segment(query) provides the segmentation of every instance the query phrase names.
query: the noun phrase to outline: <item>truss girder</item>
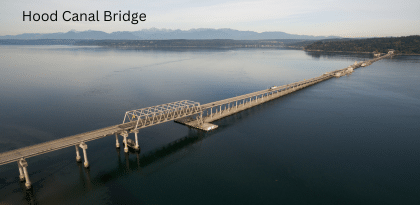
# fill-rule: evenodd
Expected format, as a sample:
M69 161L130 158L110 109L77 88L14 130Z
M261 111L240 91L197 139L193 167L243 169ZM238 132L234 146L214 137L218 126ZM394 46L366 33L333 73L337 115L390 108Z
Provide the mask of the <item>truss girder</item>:
M125 114L123 124L125 123L136 122L135 129L142 127L149 126L176 119L188 116L197 114L202 112L201 108L200 103L192 101L186 100L179 101L160 105L140 109L128 111Z

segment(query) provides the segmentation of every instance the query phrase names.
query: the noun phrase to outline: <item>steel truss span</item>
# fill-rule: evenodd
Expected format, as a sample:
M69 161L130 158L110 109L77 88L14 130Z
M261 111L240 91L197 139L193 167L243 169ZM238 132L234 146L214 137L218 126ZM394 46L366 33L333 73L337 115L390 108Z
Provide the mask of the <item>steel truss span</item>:
M201 113L203 112L201 108L200 103L188 100L179 101L160 105L140 109L128 111L126 112L124 117L123 124L135 124L134 130L145 127L150 126L168 121L171 121L180 118Z

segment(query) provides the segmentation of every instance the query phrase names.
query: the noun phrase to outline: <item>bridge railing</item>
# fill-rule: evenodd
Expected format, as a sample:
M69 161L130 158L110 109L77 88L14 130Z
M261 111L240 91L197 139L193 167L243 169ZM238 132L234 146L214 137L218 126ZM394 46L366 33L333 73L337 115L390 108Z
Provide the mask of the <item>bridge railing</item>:
M244 104L251 103L259 104L272 99L273 95L281 96L281 93L290 92L297 90L302 88L325 80L334 77L337 73L341 73L348 74L349 67L354 69L360 67L363 63L368 62L373 62L393 55L389 54L383 56L363 62L356 63L348 67L334 71L328 72L318 77L313 78L281 86L276 86L272 89L268 89L247 94L218 101L201 105L203 113L203 118L211 118L216 115L222 115L223 112L230 112L233 108L238 109L238 106L243 107ZM293 91L290 90L293 89Z
M307 86L310 84L314 84L318 82L322 81L333 76L333 73L326 75L324 75L306 80L293 83L281 86L276 86L273 88L268 89L247 94L214 102L202 105L203 115L204 118L208 118L204 121L212 121L208 119L211 119L216 115L220 116L224 113L232 111L232 113L235 113L235 110L241 110L246 105L254 105L262 103L272 99L278 96L282 93L288 92L292 92L296 90Z

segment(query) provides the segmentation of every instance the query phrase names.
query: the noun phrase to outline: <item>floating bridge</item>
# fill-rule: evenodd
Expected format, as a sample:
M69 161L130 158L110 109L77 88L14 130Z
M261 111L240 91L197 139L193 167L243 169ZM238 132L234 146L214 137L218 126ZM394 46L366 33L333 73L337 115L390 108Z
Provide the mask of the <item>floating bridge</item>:
M185 100L144 108L135 110L127 111L122 124L107 127L55 140L13 150L8 152L0 153L0 165L17 162L20 175L20 180L25 182L27 189L31 188L31 184L27 170L28 164L25 159L46 153L73 146L75 146L76 154L76 160L81 161L81 157L79 152L79 148L83 150L84 165L87 169L89 166L87 155L87 142L108 136L115 135L116 141L116 147L120 148L119 136L123 136L124 151L128 153L130 147L136 150L141 150L138 141L138 134L140 129L169 121L173 121L198 129L207 131L215 129L218 127L210 122L212 122L288 94L334 77L340 77L351 73L355 69L369 65L378 60L393 56L392 52L380 57L370 60L353 64L346 68L326 73L318 77L281 86L274 86L268 89L201 105L197 102ZM128 138L130 133L134 133L135 142Z

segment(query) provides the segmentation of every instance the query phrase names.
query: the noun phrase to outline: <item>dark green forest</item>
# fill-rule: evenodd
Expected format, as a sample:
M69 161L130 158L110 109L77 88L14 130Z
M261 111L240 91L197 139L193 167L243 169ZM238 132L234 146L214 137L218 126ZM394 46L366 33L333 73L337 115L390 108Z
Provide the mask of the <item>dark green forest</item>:
M337 52L335 51L356 52L372 52L387 53L389 49L394 49L396 54L420 54L420 38L419 34L414 36L400 37L374 38L366 39L359 39L355 40L351 39L327 40L323 40L317 41L305 47L304 50L313 51L330 51Z
M77 41L74 45L88 45L110 47L118 47L122 48L127 47L135 48L150 47L164 48L177 47L205 47L212 48L210 47L221 48L219 47L242 48L247 47L254 48L277 47L304 48L302 47L316 41L297 39L284 39L262 40L238 40L224 39L202 40L175 39L172 40L85 40Z
M283 46L283 42L279 41L275 41L265 40L264 41L254 40L249 41L243 40L216 39L214 40L191 40L175 39L173 40L91 40L79 41L74 44L77 45L91 45L95 46L116 47L279 47Z
M96 40L74 39L31 39L27 40L19 39L9 39L1 40L0 38L0 45L67 45L90 46L99 46L106 47L127 49L150 48L195 48L193 47L202 48L273 48L286 48L301 49L305 46L315 42L315 40L295 39L284 39L262 40L233 40L229 39L197 40L180 39L168 40Z

